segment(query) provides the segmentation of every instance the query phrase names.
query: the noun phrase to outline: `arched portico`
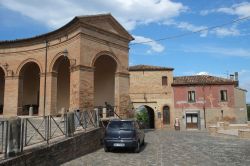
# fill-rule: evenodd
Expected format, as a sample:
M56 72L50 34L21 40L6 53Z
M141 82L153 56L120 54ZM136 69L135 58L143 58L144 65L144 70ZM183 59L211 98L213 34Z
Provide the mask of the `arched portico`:
M94 65L95 70L94 73L94 106L96 107L101 106L105 106L105 102L113 106L115 105L115 75L117 68L117 64L116 62L111 56L107 55L101 55L95 60Z
M18 92L18 104L19 108L23 108L19 110L18 115L27 115L31 106L33 108L33 112L34 114L38 114L39 107L40 83L40 69L38 64L32 61L31 61L24 64L20 67L19 75Z
M55 111L54 109L53 114L56 114L61 113L62 110L69 110L70 104L70 62L68 58L68 57L61 55L63 56L58 57L53 65L52 71L54 79L52 79L52 94L54 97L55 101L51 100L53 101L55 106Z

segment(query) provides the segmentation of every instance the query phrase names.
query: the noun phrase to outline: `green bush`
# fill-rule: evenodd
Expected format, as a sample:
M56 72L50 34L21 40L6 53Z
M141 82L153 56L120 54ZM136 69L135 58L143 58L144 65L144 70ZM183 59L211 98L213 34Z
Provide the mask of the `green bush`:
M137 121L139 121L141 125L141 127L146 128L148 125L149 120L148 115L146 111L139 111L136 113L136 117Z

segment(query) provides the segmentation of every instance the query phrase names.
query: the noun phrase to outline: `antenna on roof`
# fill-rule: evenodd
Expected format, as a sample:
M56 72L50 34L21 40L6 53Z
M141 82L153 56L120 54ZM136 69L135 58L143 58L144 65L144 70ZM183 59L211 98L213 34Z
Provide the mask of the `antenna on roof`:
M229 72L230 71L226 70L226 73L223 74L225 74L227 79L229 79Z

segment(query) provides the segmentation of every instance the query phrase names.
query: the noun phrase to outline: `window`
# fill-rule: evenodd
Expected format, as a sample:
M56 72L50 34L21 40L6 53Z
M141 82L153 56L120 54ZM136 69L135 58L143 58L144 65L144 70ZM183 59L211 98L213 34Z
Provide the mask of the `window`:
M167 86L168 85L168 81L167 76L162 76L162 86Z
M188 91L188 102L195 102L195 91Z
M221 101L227 101L227 90L221 90L220 93L221 97Z

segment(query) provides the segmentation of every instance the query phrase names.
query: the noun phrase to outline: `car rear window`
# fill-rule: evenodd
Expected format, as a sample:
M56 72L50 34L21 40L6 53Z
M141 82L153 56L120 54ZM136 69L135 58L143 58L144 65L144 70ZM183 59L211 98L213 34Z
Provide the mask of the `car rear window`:
M133 129L133 125L132 121L111 121L109 125L108 126L109 129L112 129L117 130L115 129L120 130L131 130Z

